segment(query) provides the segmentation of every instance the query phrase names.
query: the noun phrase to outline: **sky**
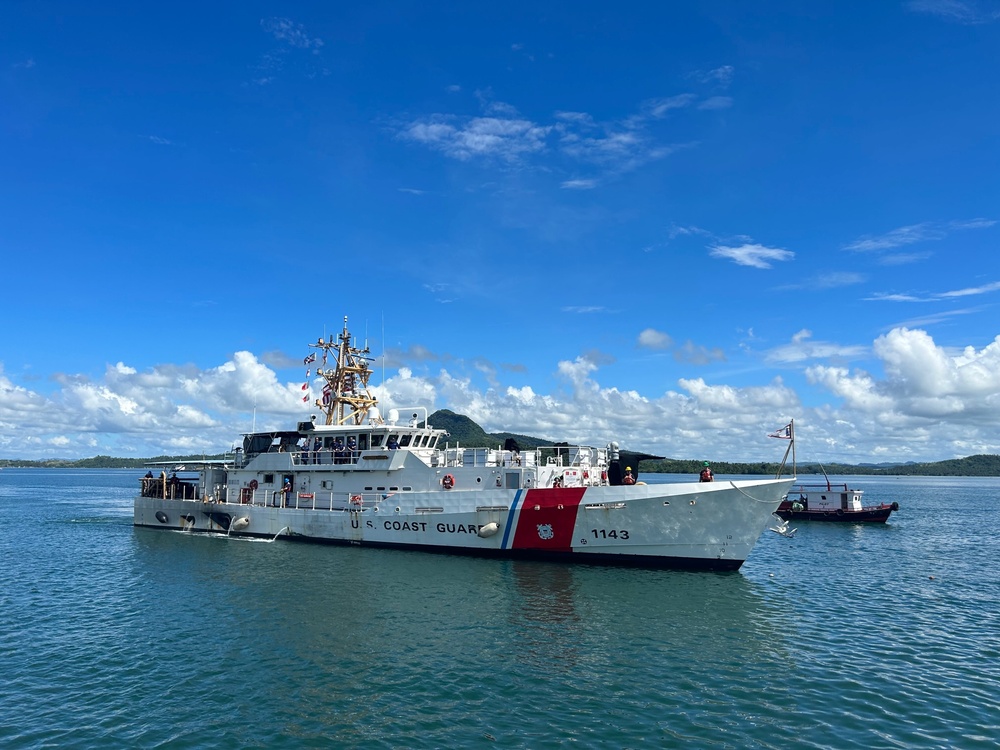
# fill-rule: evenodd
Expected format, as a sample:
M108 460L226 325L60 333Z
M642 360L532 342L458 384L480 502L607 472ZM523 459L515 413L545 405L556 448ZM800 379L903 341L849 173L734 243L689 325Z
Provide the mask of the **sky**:
M246 431L288 428L315 412L316 374L302 364L310 343L348 327L374 357L372 383L383 410L421 406L464 414L486 429L711 461L779 461L788 443L766 437L794 419L798 461L869 463L941 460L1000 451L1000 65L1000 3L975 0L616 2L271 2L155 3L4 0L0 19L0 458L29 459L212 454L230 449Z

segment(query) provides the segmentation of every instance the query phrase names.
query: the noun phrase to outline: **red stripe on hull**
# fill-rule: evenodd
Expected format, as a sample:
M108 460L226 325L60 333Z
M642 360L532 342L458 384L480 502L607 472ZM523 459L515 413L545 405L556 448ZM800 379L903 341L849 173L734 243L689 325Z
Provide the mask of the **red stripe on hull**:
M579 505L587 488L549 488L528 490L522 503L511 549L540 550L554 552L572 552L573 537Z

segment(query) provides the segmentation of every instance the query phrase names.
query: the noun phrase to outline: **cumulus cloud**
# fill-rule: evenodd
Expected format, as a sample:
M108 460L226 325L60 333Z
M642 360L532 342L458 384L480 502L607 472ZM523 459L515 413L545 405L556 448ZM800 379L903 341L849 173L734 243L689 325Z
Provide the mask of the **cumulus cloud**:
M666 380L661 388L645 393L603 383L602 371L615 363L607 354L594 350L554 363L555 387L547 394L518 381L524 368L502 367L485 360L462 364L418 347L396 355L397 364L373 390L383 410L421 405L464 413L490 431L509 431L595 445L614 439L629 448L666 455L740 461L776 460L766 434L794 417L798 436L808 453L828 461L929 460L1000 451L1000 336L983 346L948 351L923 330L900 327L881 336L869 347L818 341L803 328L787 344L764 353L770 363L802 371L812 392L807 406L798 392L779 378L760 384L712 382L706 377ZM0 372L0 456L20 458L215 453L228 449L243 431L285 428L316 409L302 398L302 380L285 381L251 352L241 351L214 368L162 365L142 371L122 362L109 367L98 380L64 373L55 391L46 395L17 384ZM676 350L686 362L722 361L722 353L687 342ZM668 335L649 327L639 337L648 349L667 347ZM851 369L851 361L865 350L872 367ZM435 372L425 369L430 362L447 363ZM318 382L310 382L309 398L316 397ZM55 429L51 416L54 412L63 415Z

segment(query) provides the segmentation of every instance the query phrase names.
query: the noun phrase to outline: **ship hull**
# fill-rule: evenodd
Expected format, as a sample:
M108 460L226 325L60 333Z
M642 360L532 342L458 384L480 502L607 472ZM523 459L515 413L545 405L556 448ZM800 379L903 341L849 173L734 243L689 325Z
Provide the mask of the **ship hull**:
M138 496L134 505L134 524L139 527L186 532L222 533L233 536L418 550L511 559L538 559L646 567L711 570L736 570L742 565L794 480L681 483L618 487L600 486L539 489L417 492L393 495L355 508L287 507Z

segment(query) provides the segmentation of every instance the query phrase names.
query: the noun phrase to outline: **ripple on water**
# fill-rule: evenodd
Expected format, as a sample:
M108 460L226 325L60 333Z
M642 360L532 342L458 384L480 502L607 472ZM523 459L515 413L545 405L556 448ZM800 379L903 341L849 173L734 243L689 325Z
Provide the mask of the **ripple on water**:
M995 487L967 485L962 493L940 483L866 484L870 499L899 500L903 508L884 528L802 525L793 540L767 533L740 573L722 575L489 561L401 552L242 541L131 528L129 499L135 476L33 476L16 492L5 473L0 489L0 556L17 562L0 570L0 737L8 747L418 747L560 747L567 743L597 747L821 748L993 747L999 735L1000 598ZM963 514L941 514L940 505L961 499Z

